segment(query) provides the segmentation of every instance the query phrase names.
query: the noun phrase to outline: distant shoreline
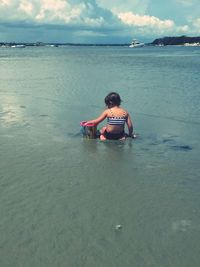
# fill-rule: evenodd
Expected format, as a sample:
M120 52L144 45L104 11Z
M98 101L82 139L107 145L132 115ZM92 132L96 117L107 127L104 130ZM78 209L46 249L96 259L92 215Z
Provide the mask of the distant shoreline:
M176 45L193 46L200 46L200 37L191 37L183 36L180 36L176 37L166 37L155 39L152 43L152 45L160 45L164 46L169 45Z
M110 44L88 43L75 43L45 42L0 42L0 47L16 47L20 48L29 47L55 47L76 46L125 46L129 46L130 44L131 43L117 44L119 43L114 44ZM172 46L200 46L200 37L195 37L179 36L177 37L166 37L155 39L153 42L149 43L145 43L145 46Z
M34 43L18 42L0 42L0 47L23 47L21 46L28 47L56 47L73 46L127 46L131 45L127 43L128 44L95 44L77 43L46 43L42 42L38 43Z

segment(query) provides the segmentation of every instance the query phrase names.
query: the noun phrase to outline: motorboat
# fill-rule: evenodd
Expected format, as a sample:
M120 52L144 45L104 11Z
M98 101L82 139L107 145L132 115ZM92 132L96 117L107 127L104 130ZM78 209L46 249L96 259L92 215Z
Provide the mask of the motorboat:
M184 46L200 46L200 43L198 42L196 43L184 43Z
M146 44L140 42L135 39L134 38L129 46L129 47L133 48L142 47Z
M18 44L14 45L11 45L11 48L23 48L27 47L23 44Z

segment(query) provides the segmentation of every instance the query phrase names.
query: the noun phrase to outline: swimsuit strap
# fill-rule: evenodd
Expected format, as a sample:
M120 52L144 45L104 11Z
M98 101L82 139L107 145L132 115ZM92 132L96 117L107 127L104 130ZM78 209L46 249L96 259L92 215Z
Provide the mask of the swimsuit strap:
M111 107L109 110L113 118L114 117L115 117L111 109Z
M111 107L109 110L113 118L114 117L118 117L116 118L121 117L127 117L127 115L125 111L123 111L123 116L115 116L112 110L111 111Z
M127 115L126 111L123 111L124 118L125 117L127 117Z

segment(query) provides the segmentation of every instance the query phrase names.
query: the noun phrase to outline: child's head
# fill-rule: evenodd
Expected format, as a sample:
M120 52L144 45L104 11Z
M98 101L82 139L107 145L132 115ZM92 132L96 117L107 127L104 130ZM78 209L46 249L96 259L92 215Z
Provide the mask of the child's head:
M120 106L121 100L120 96L119 94L115 92L112 92L108 94L105 98L105 103L108 108L111 108L115 106Z

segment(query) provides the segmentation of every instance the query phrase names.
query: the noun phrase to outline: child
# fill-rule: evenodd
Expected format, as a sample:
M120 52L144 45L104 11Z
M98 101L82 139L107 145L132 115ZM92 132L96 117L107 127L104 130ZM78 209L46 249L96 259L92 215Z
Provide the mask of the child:
M100 134L100 138L102 141L107 139L120 140L124 140L127 135L126 136L124 129L125 129L125 125L126 123L129 131L129 135L128 136L132 137L136 137L133 133L133 128L131 118L128 112L122 108L120 106L121 100L120 95L114 92L110 92L105 98L105 103L107 107L107 108L97 119L91 120L86 122L86 125L90 123L97 125L101 122L106 118L107 118L107 125L101 129Z

